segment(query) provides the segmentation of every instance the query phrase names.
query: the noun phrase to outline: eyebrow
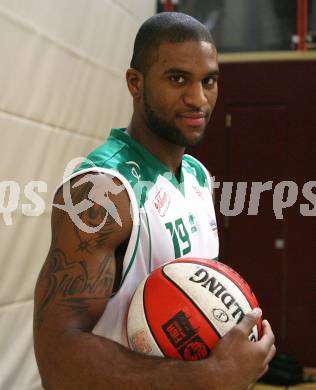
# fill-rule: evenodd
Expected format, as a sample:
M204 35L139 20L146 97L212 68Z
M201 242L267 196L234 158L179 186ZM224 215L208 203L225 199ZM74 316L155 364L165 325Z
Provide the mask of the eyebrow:
M188 76L192 75L192 72L187 71L180 68L170 68L164 72L165 75L176 74L186 75ZM219 72L220 73L218 68L217 68L213 70L212 70L205 75L205 78L213 76L219 76Z

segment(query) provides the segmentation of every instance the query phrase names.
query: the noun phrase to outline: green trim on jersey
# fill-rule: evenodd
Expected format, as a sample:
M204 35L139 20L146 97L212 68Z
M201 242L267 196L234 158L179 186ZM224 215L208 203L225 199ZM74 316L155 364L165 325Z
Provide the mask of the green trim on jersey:
M138 231L137 235L136 242L132 256L129 262L125 272L122 276L121 281L119 287L117 291L119 291L119 290L123 284L135 260L138 247L140 235L140 230L141 224L139 223L138 227ZM140 219L140 216L139 217Z
M186 154L183 157L182 167L189 173L193 174L196 178L200 186L204 187L208 187L208 182L207 177L205 172L205 168L203 168L200 162L191 156Z
M185 196L184 189L184 170L189 173L195 176L200 186L206 187L208 183L206 174L201 164L195 159L187 154L183 156L179 182L169 168L153 155L143 146L131 137L129 135L123 127L117 129L112 129L107 142L101 145L89 154L86 161L82 163L76 171L96 167L112 169L117 171L127 179L135 193L139 207L142 207L146 199L146 194L155 183L159 175L163 176L168 180Z
M149 268L148 272L150 273L152 270L151 257L152 259L152 242L151 231L150 227L149 222L147 211L145 205L144 208L146 219L146 223L148 232L149 240L149 252L148 256L149 262Z

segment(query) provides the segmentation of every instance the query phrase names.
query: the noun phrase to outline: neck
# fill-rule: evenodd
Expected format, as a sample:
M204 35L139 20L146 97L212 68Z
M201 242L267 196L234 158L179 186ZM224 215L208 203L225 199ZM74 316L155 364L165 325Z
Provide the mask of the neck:
M165 165L166 165L175 176L179 178L179 174L181 165L182 157L185 151L185 147L173 144L164 139L153 132L149 129L143 124L138 124L134 117L133 117L131 122L127 129L127 131L131 137L144 146L148 150L158 159Z

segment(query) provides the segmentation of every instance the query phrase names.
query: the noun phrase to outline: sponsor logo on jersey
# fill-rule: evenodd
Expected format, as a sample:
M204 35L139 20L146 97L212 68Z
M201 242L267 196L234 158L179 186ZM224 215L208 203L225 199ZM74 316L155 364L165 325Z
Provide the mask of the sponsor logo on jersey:
M194 233L197 231L196 220L193 214L191 213L189 213L189 222L191 226L191 232Z
M198 186L194 185L192 187L195 193L203 200L204 200L203 194L201 190Z
M210 215L208 216L209 220L209 224L214 235L215 236L219 235L218 234L217 228L217 224L215 220Z
M170 203L170 196L162 187L157 194L153 202L153 204L156 209L161 217L165 216L169 207Z

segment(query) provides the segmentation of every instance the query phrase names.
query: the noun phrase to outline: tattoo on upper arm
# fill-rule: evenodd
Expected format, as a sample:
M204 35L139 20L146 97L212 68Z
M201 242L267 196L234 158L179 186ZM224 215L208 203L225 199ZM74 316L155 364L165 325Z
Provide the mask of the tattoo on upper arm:
M70 181L65 182L62 188L64 204L56 203L53 205L57 208L67 212L73 223L83 231L87 233L96 233L104 226L109 218L114 219L117 224L122 228L122 221L116 206L109 194L116 195L120 194L124 189L123 184L118 185L113 178L102 174L89 173L81 177L71 185Z
M49 310L55 305L63 309L61 313L69 313L77 315L85 314L89 311L98 311L100 307L104 307L111 293L115 277L113 255L101 255L102 249L106 247L110 235L119 228L117 221L101 202L95 204L81 212L78 216L86 226L95 227L101 226L99 230L92 234L84 231L67 217L67 211L58 207L54 211L52 221L52 229L53 233L51 250L41 272L37 288L37 303L35 311L35 325L40 326ZM80 185L72 187L71 196L73 204L75 205L89 198L89 194L94 184L90 182L85 182ZM63 192L61 188L57 193L55 199L56 204L63 206ZM65 235L69 237L70 243L69 250L65 251L66 243Z
M95 247L98 248L102 248L106 244L108 237L112 230L109 228L105 227L105 228L98 232L95 239Z
M41 273L40 279L44 286L42 286L43 293L37 308L35 318L35 322L39 327L43 321L45 313L48 309L50 305L55 304L63 307L75 314L83 314L87 312L92 304L98 300L106 300L111 293L114 279L114 273L111 269L111 265L112 255L107 255L100 261L96 270L92 271L89 268L89 262L83 259L79 261L70 261L61 249L54 249L51 254Z
M79 241L79 244L76 251L79 252L86 252L91 254L94 248L100 248L104 247L107 242L108 236L115 231L116 226L117 226L115 221L112 217L108 217L105 224L99 231L94 234L93 238L88 239L86 234L82 232L79 228L74 225L74 231Z
M111 212L112 205L117 212L114 203L110 201L106 194L104 194L106 200L108 201L103 202L100 197L99 203L93 203L93 205L78 215L84 226L92 228L101 228L96 230L94 234L95 238L93 239L87 239L87 235L85 230L81 230L80 226L74 223L74 231L79 240L78 252L84 252L91 253L92 248L102 248L106 242L108 237L119 225L117 220L113 216ZM95 184L91 182L85 182L77 187L72 187L71 199L74 205L76 205L84 200L90 199L89 195ZM55 205L57 204L61 205L61 200L63 197L63 192L60 190L58 198L59 198ZM110 183L118 188L117 192L122 190L122 186L115 185L111 178ZM56 210L56 213L65 215L66 210ZM56 219L54 229L57 228L57 224L60 219L54 218ZM109 211L106 206L107 202L108 203L110 208ZM112 189L108 192L113 192L113 187Z

